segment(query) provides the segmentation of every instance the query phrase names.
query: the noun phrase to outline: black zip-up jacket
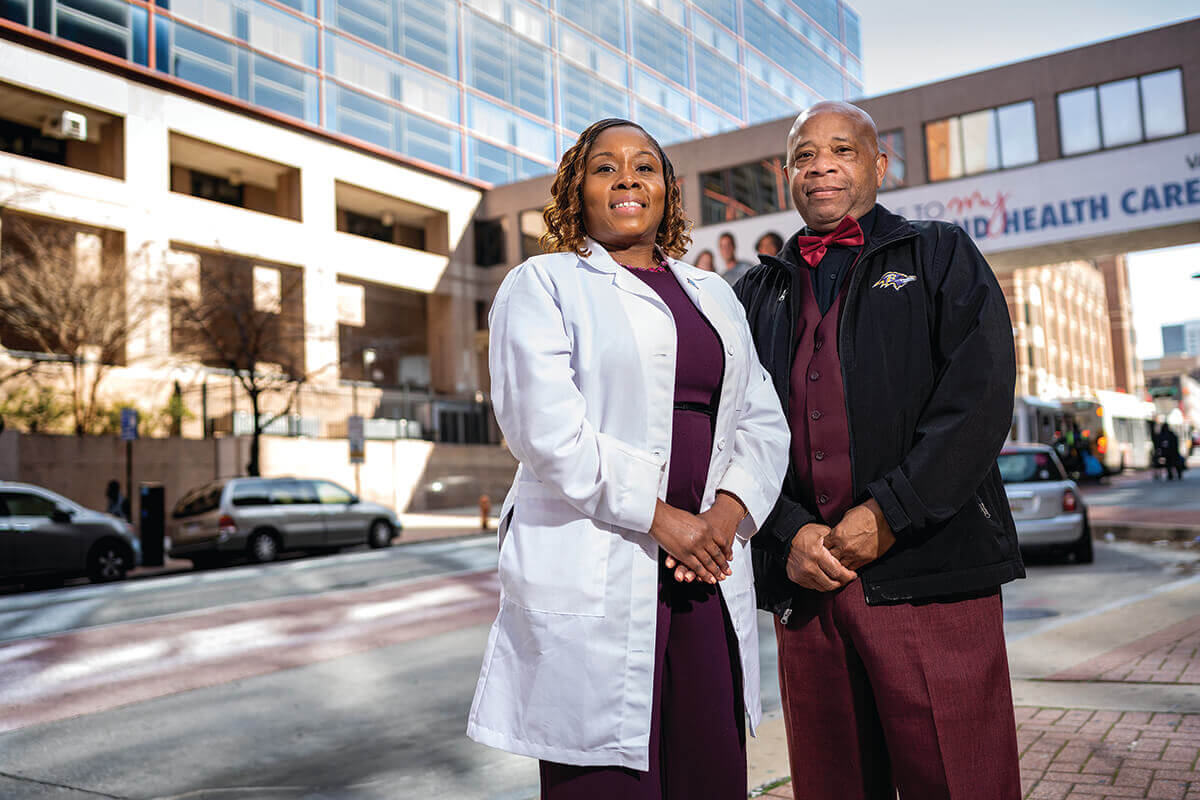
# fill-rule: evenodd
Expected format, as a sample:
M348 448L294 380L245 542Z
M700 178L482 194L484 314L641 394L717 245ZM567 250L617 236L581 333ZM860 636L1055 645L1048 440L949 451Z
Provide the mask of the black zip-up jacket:
M856 505L875 497L896 537L896 544L878 560L857 570L869 604L895 603L984 592L1025 574L996 459L1012 423L1015 358L1011 323L1006 303L994 274L968 235L959 227L943 222L910 222L878 205L874 226L848 279L837 334L849 426L853 498ZM790 380L801 300L796 281L811 281L809 269L797 255L794 235L777 258L764 256L734 289L745 307L759 357L769 371L785 411L789 408ZM751 542L759 607L787 618L796 595L806 590L786 578L786 558L795 533L810 521L834 525L802 501L794 470L789 468L778 504Z

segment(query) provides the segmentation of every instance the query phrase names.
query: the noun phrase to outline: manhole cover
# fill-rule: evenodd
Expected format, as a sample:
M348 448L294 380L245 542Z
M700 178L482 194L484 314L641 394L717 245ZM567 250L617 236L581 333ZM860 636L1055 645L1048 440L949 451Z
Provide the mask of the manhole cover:
M1046 618L1056 616L1060 613L1051 609L1037 608L1011 608L1004 611L1004 619L1010 621L1015 621Z

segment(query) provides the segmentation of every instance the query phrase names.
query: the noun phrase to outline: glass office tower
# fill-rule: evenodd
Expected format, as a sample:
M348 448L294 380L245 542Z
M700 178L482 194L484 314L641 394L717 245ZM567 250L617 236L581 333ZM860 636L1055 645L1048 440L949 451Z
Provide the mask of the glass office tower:
M552 171L558 157L585 125L606 115L633 118L667 144L782 116L819 98L845 99L861 95L862 78L859 16L839 0L322 0L0 0L0 18L107 54L141 68L448 170L498 184Z

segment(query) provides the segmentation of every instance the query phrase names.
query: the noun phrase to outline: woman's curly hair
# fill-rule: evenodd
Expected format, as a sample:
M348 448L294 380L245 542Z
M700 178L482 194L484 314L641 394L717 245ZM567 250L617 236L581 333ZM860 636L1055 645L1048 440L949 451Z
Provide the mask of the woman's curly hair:
M584 225L583 186L587 157L599 134L610 128L624 126L633 127L645 134L656 149L662 163L666 193L663 218L656 235L656 245L669 256L679 259L691 245L690 231L692 224L683 211L681 194L672 164L659 144L644 128L628 120L617 118L607 118L594 123L581 133L576 143L563 154L551 190L551 201L544 207L543 216L547 230L539 239L540 246L547 252L571 251L585 257L590 255L586 247L587 232Z

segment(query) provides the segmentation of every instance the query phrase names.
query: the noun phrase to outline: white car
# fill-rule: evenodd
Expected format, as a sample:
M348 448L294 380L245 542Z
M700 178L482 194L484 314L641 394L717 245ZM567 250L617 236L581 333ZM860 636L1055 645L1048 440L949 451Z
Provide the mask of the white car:
M63 496L42 487L18 482L0 481L0 579L20 582L40 579L73 577L85 575L95 582L120 580L141 561L141 546L132 526L123 520L108 514L88 509Z
M998 464L1008 497L1017 532L1019 545L1024 549L1046 549L1072 555L1076 563L1091 563L1094 559L1092 539L1085 506L1075 482L1069 479L1058 456L1050 446L1041 444L1007 444L998 457Z

